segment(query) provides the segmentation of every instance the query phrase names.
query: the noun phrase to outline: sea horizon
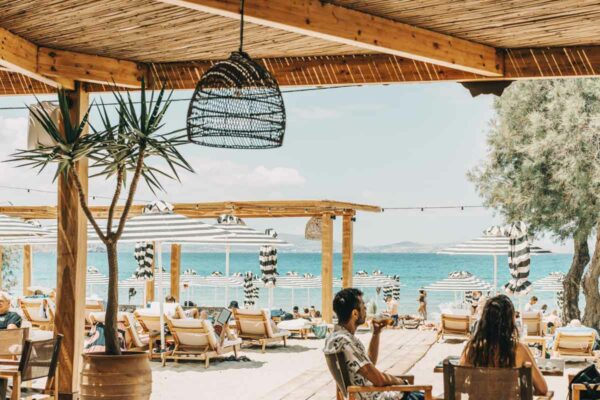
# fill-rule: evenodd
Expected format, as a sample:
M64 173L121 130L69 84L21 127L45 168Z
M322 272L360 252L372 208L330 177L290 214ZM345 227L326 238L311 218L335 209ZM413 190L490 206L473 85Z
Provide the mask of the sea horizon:
M468 271L491 284L493 279L493 256L471 256L467 255L453 256L431 253L366 253L356 252L354 256L354 274L361 270L372 274L376 269L387 275L400 275L401 286L400 313L416 314L418 290L424 286L446 277L453 271ZM300 253L283 251L278 254L278 273L283 276L289 271L321 275L321 254L314 252ZM225 252L200 253L183 251L181 259L181 272L191 268L199 275L205 276L217 271L225 273ZM273 306L289 310L295 305L302 307L314 306L321 308L320 289L281 289L275 288ZM56 257L55 252L33 251L32 286L54 288L56 283ZM532 257L530 278L532 282L556 271L566 272L569 268L572 256L568 254L546 254ZM181 289L181 302L190 300L201 306L226 306L225 290L221 288L199 288ZM232 252L230 267L230 273L250 271L260 276L258 252ZM131 251L119 251L119 281L128 278L135 272L136 264ZM431 292L428 296L430 314L438 312L440 304L454 300L454 294L447 292ZM106 254L101 252L88 252L88 267L96 267L102 274L107 274ZM501 255L498 259L498 288L510 279L507 257ZM143 303L143 291L139 290L129 299L127 288L120 288L120 304L139 304ZM540 304L546 303L551 309L556 307L553 293L541 292L535 294L540 300ZM374 300L381 310L383 306L382 295L376 293L375 288L364 289L365 298ZM87 296L106 297L106 286L97 285L87 288ZM22 294L21 278L22 273L20 262L15 272L19 284L10 290L16 297ZM229 299L243 303L243 288L229 289ZM334 253L334 277L341 278L341 253ZM261 289L257 307L266 307L268 303L267 291ZM170 272L170 252L163 252L163 267ZM164 288L165 295L169 288Z

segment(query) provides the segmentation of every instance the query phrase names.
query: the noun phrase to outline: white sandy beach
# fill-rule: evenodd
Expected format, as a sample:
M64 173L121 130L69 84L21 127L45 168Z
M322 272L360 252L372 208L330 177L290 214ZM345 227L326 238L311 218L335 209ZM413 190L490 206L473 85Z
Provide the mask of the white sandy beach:
M291 339L288 343L288 347L276 346L269 347L264 355L258 347L242 349L242 353L252 361L237 361L215 362L206 370L202 362L169 363L164 369L159 363L153 363L153 400L180 400L194 398L218 398L224 400L233 400L324 399L333 400L335 396L334 387L326 368L321 350L323 345L323 340L310 339L306 340ZM433 395L443 394L443 374L433 372L434 366L447 355L459 355L465 343L447 342L434 343L435 332L408 330L390 330L382 333L379 367L395 374L409 373L414 375L417 383L433 385ZM546 377L549 386L555 393L555 399L561 400L567 397L567 376L561 377ZM579 370L583 365L570 365L567 373ZM370 334L364 333L358 335L366 344L370 338Z

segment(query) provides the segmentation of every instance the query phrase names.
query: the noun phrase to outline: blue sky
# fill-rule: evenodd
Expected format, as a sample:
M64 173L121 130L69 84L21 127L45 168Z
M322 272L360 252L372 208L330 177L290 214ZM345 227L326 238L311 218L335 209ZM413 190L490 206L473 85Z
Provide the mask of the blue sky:
M284 145L281 149L262 151L220 150L191 145L183 149L197 174L183 174L182 183L170 182L166 185L168 192L163 198L171 202L235 200L296 199L326 199L357 202L387 207L404 206L475 205L482 203L465 174L486 155L486 130L493 113L491 96L471 97L466 89L455 83L438 83L343 88L285 94L288 121ZM489 225L503 222L487 209L440 211L389 211L382 214L359 214L355 229L355 243L370 245L407 241L430 243L452 243L477 236ZM0 111L0 158L5 159L10 151L26 144L27 110ZM2 164L0 168L0 185L24 186L53 191L49 175L36 176L34 172ZM56 204L55 194L31 193L0 188L0 204ZM273 227L281 232L302 234L306 219L249 220L249 225L260 228ZM188 102L176 102L168 115L168 129L184 127ZM90 185L90 194L110 195L111 185L99 180ZM29 97L5 98L0 99L0 106L17 106L33 101ZM147 190L141 189L138 200L154 199ZM192 92L182 91L174 94L174 98L188 98ZM554 249L560 248L543 238L540 243ZM336 240L341 240L341 226L336 225Z

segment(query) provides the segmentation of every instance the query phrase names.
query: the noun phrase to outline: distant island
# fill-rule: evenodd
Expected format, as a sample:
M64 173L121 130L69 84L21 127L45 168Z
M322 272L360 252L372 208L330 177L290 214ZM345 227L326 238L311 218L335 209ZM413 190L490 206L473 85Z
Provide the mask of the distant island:
M425 244L408 241L403 241L394 243L382 245L366 246L354 243L354 253L435 253L441 249L449 246L451 244ZM303 235L282 233L277 236L293 245L277 249L283 253L321 253L321 242L318 240L314 241L305 239ZM193 245L189 244L185 246L185 252L200 253L212 253L224 251L224 246L214 245ZM253 252L252 248L246 247L232 247L231 252L244 253ZM120 245L121 251L133 250L134 246L132 243L124 243ZM90 252L104 252L103 246L91 245ZM341 242L334 242L334 252L338 253L341 252ZM45 248L41 251L53 251L52 245Z

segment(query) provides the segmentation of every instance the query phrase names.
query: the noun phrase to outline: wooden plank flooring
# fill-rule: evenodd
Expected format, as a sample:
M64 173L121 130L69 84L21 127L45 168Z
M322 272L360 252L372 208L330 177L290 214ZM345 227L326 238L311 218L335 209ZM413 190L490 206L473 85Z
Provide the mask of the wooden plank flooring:
M390 330L382 332L379 356L377 367L389 373L400 375L410 370L427 352L436 341L436 332L409 330ZM261 399L268 400L335 400L335 387L324 360L323 363L302 372L289 381L281 385L266 395ZM367 348L370 334L358 335Z

